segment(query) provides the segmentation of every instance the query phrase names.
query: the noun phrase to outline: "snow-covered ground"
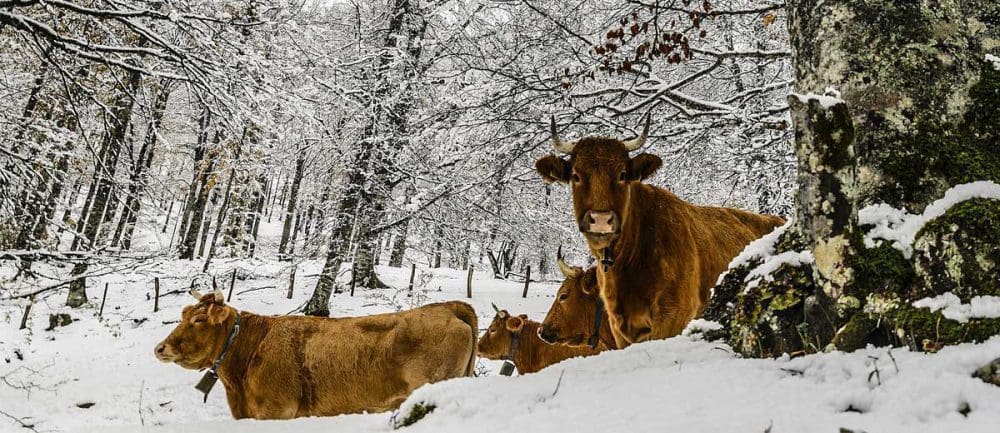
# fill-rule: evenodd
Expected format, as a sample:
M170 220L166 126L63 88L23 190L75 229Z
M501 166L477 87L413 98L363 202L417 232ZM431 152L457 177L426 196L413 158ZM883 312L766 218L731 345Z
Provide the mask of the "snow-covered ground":
M1000 336L982 344L947 348L936 355L875 348L848 354L834 353L779 360L748 360L736 358L728 347L683 336L666 341L635 345L624 351L608 352L592 358L570 360L533 375L509 378L495 375L499 363L480 361L485 377L455 380L420 388L403 407L402 414L414 403L434 404L438 408L407 430L434 432L465 431L506 431L573 432L643 431L766 432L830 432L842 427L873 432L995 432L1000 422L1000 389L969 376L973 370L1000 355ZM24 302L3 302L0 312L6 323L0 330L0 410L43 431L269 432L294 431L391 431L393 414L373 414L283 422L231 421L221 386L204 405L193 386L200 374L154 360L151 348L171 330L182 306L192 301L185 293L163 297L159 313L152 313L152 275L160 275L163 293L187 287L196 266L177 260L146 266L140 273L124 273L93 280L95 288L110 283L103 321L96 320L97 309L69 311L78 322L46 332L49 312L65 312L62 294L37 299L27 330L17 331ZM465 273L455 269L418 269L418 295L411 297L392 289L334 295L333 314L340 316L370 314L408 307L412 303L465 298ZM319 263L309 262L300 268L295 297L285 300L286 273L278 262L254 261L238 263L251 272L251 278L237 281L233 305L260 313L285 314L307 300ZM533 285L528 298L522 300L520 283L494 280L480 273L475 280L473 302L485 327L492 315L491 302L540 320L551 301L555 285ZM409 269L379 268L381 274L395 287L405 287ZM19 422L0 414L0 431L22 431ZM225 275L236 262L219 261L218 272ZM100 296L99 290L91 290L92 300Z
M63 306L65 291L36 298L26 330L18 330L26 300L0 301L0 315L4 320L0 335L0 410L34 424L41 431L61 431L119 425L147 426L230 419L222 387L213 391L206 405L193 387L201 373L158 362L151 349L173 329L183 306L194 302L185 292L161 297L159 312L153 313L153 276L160 276L161 293L184 292L200 269L200 262L167 261L144 265L139 270L90 279L89 297L95 306L74 311ZM386 282L400 289L357 290L353 298L347 293L333 295L330 313L335 316L357 316L393 311L440 300L461 299L471 303L479 314L481 327L487 326L493 315L490 303L540 319L550 306L557 285L532 283L527 298L521 298L523 283L495 280L481 272L474 274L473 299L465 299L467 272L459 270L418 268L413 297L406 294L410 268L379 267L379 273ZM322 263L311 260L299 266L292 300L286 299L289 264L272 261L218 261L213 266L222 287L228 290L230 270L235 266L251 274L248 279L236 281L232 304L238 308L264 314L287 314L308 301ZM47 332L50 313L70 313L76 322ZM96 318L105 282L109 288L102 322ZM9 431L20 424L0 414L0 431ZM487 372L498 369L499 363L482 359L480 369ZM77 406L93 402L93 406L85 409Z
M1000 424L1000 389L969 376L974 369L1000 356L1000 336L982 344L949 347L934 355L876 348L851 353L818 354L795 359L759 360L738 359L726 345L699 341L697 333L583 359L568 360L536 374L519 377L498 377L499 362L479 360L480 377L454 380L421 388L405 403L399 415L388 413L268 422L231 420L222 387L216 387L205 404L194 387L201 373L158 362L152 355L153 346L171 331L182 307L193 301L184 291L200 272L202 261L148 259L89 281L90 306L75 310L64 308L65 291L46 292L36 298L26 330L18 330L26 299L0 301L0 433L26 431L22 423L38 431L132 432L365 432L392 431L394 421L416 403L436 405L435 411L405 430L424 432L740 432L837 432L840 427L869 432L997 432ZM435 301L456 299L469 301L478 312L482 329L494 315L490 303L540 321L553 300L556 284L532 284L527 298L521 298L522 282L495 280L480 270L475 271L473 299L465 299L466 271L418 266L413 297L406 294L410 268L378 267L380 276L395 288L335 294L330 307L334 316L356 316L397 310ZM265 314L286 314L299 308L310 296L322 263L309 260L298 265L293 299L285 299L290 264L274 260L218 260L210 268L225 291L233 268L241 269L232 300L235 307ZM262 227L261 257L273 257L280 224L277 220ZM163 234L144 232L139 239L153 252L170 243ZM70 325L46 331L52 313L69 313L76 320ZM164 294L159 312L153 313L153 278L159 276ZM104 283L109 287L103 321L96 318ZM0 266L0 282L10 282L14 269ZM37 264L39 275L58 276L59 272Z

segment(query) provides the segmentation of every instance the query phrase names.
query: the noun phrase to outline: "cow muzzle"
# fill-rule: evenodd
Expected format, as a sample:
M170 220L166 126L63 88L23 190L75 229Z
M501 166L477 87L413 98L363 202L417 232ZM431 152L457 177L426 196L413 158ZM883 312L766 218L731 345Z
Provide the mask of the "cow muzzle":
M581 231L588 234L603 235L608 235L617 233L620 227L619 219L614 211L594 211L592 210L585 213L580 224Z
M557 340L557 332L553 328L543 325L538 328L538 337L544 342L550 345L556 344Z
M171 347L164 343L161 343L156 346L154 350L154 354L158 360L165 363L169 363L176 360L177 356L174 352Z

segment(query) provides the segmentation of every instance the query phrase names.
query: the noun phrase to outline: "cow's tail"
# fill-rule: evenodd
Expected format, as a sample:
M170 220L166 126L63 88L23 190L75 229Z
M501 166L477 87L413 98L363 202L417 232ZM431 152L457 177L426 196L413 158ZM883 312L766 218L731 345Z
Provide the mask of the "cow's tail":
M463 302L454 302L452 309L457 318L466 323L470 328L472 342L471 351L465 374L467 376L473 376L475 372L476 360L477 360L478 322L476 312L472 306Z

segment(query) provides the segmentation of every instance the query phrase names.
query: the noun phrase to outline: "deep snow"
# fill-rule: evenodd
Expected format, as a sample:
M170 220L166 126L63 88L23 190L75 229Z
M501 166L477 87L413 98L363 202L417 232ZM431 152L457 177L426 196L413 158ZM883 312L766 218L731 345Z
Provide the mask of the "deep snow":
M837 432L840 427L876 432L996 432L1000 421L1000 389L969 376L977 367L1000 356L1000 336L984 343L949 347L934 355L876 348L855 352L812 355L796 359L758 360L738 359L726 345L701 341L699 332L719 325L700 320L682 336L583 359L568 360L535 374L512 378L496 376L501 362L479 360L479 378L458 379L421 388L405 403L400 416L416 403L432 403L438 408L407 430L423 432L699 432ZM89 280L90 306L75 311L63 307L65 291L48 292L37 297L26 330L17 330L27 299L0 301L0 432L27 432L13 416L41 431L132 432L368 432L391 431L395 414L387 413L268 422L231 420L222 387L216 387L205 405L194 387L201 374L154 360L152 347L169 333L190 297L182 293L162 296L159 313L152 313L152 277L161 277L161 293L185 290L201 268L201 261L147 260L114 263L115 271ZM528 298L521 298L522 282L493 280L477 263L472 300L465 299L465 271L419 267L413 296L406 296L409 268L378 267L381 278L396 288L335 294L330 305L333 316L352 316L386 312L441 300L464 299L476 308L483 329L494 315L490 303L540 321L553 300L557 282L532 283ZM239 308L265 314L288 314L307 301L322 263L314 261L299 263L293 299L285 299L290 263L274 261L217 259L210 268L225 291L232 268L240 268L232 303ZM774 256L773 242L786 226L749 245L733 263ZM262 226L261 256L271 257L281 226L277 220ZM166 247L170 236L143 230L136 241L151 253ZM47 331L49 313L68 312L77 320L70 325ZM110 285L103 320L96 317L104 282ZM9 283L14 269L0 265L0 282ZM39 275L58 277L61 272L36 264ZM8 288L1 296L46 285L40 280L34 287Z
M534 375L506 378L493 373L500 363L480 361L484 377L454 380L421 388L405 403L402 414L415 403L432 403L438 408L407 430L422 432L482 431L587 432L634 431L765 432L835 432L840 427L876 432L995 432L1000 422L1000 389L970 377L971 371L1000 355L1000 336L982 344L946 348L935 355L874 347L853 353L829 353L793 359L749 360L736 358L726 345L698 340L696 334L658 342L646 343L584 359L569 360ZM23 302L4 302L0 307L6 322L0 331L1 375L9 384L0 384L0 410L35 424L38 431L272 432L391 431L394 414L387 413L285 422L230 421L222 387L218 387L204 405L193 387L200 374L155 361L151 347L171 330L182 306L192 301L186 294L163 297L160 312L152 313L152 303L146 300L152 274L163 275L163 292L188 286L192 266L178 260L147 267L142 274L117 274L92 283L111 282L104 322L96 321L96 308L71 312L79 322L47 332L47 313L61 310L62 295L38 299L28 331L16 331ZM419 269L430 276L411 298L393 289L334 295L333 312L337 315L355 315L391 311L416 299L422 302L465 298L464 271ZM316 277L302 277L293 300L283 299L285 275L279 262L255 261L237 263L253 272L253 278L238 282L233 304L256 312L283 314L303 303ZM540 319L552 300L555 284L533 285L527 299L520 298L521 283L496 281L481 275L475 281L473 302L484 328L492 315L491 303ZM409 270L383 267L380 271L390 283L403 288ZM22 431L13 420L0 415L0 431ZM320 264L307 262L300 270L303 276L315 274ZM238 262L219 261L219 273L223 275ZM87 410L77 404L95 403ZM30 383L28 390L15 387Z

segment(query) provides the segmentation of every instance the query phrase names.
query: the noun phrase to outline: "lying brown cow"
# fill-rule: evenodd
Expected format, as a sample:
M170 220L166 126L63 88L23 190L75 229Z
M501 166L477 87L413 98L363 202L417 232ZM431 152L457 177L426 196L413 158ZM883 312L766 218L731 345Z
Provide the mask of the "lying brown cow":
M560 257L557 262L565 278L557 293L556 297L539 330L539 337L544 341L551 344L559 344L578 347L582 346L605 350L617 348L599 293L596 267L591 267L585 270L579 267L569 265Z
M699 315L719 274L726 270L729 262L750 242L785 222L782 218L726 208L693 205L682 200L668 190L643 183L663 164L659 156L643 153L630 158L629 152L637 150L645 143L649 125L648 117L642 136L624 142L613 138L587 137L575 142L564 142L557 136L554 118L551 126L554 146L557 151L569 155L568 160L551 155L536 161L536 169L545 180L571 184L575 217L592 253L602 264L598 266L597 279L617 346L622 348L639 341L667 338L679 334L690 320Z
M539 323L528 319L526 315L512 316L505 310L500 310L494 305L496 314L485 334L481 337L478 343L479 355L485 358L495 360L509 360L514 364L519 374L524 374L536 372L548 366L569 358L596 354L599 351L586 347L572 347L560 345L553 345L543 342L538 335Z
M477 316L471 306L460 302L432 304L404 312L353 318L325 318L296 316L266 317L239 311L223 302L222 292L204 295L192 292L200 300L197 304L185 307L179 324L155 350L156 357L164 362L173 362L187 369L215 369L225 388L233 418L282 419L309 416L329 416L348 413L387 411L398 407L413 390L425 384L474 374Z

